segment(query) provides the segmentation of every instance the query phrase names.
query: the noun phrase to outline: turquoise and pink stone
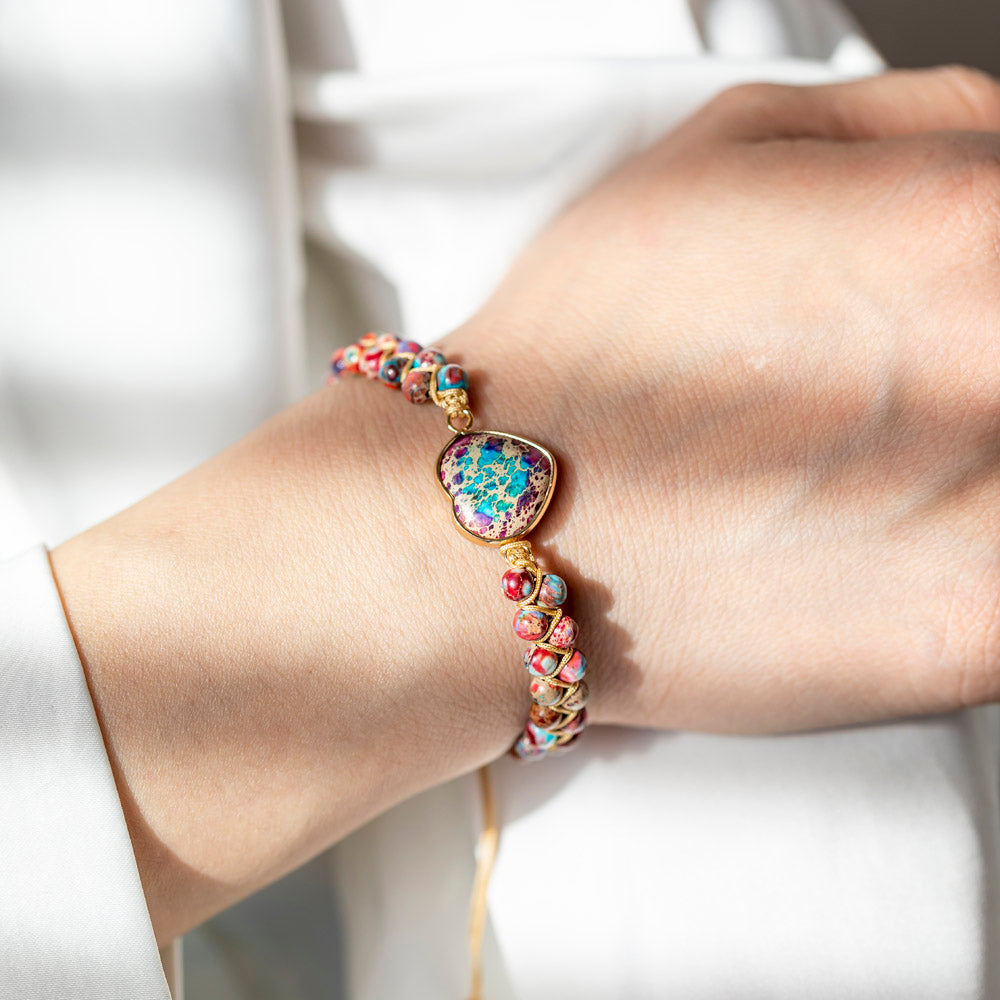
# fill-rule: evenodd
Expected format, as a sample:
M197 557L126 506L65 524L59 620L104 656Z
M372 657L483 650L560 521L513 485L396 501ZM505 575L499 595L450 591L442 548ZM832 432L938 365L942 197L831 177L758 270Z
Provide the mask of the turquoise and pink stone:
M444 391L450 389L463 389L468 388L468 377L466 373L460 366L453 364L448 364L439 368L436 375L436 386L438 391Z
M586 669L586 660L582 653L578 650L574 650L566 662L560 670L558 674L559 679L567 683L571 684L581 680L585 673Z
M536 601L539 605L553 609L559 607L565 602L567 595L567 587L565 581L560 577L554 574L544 574L541 581Z
M526 668L530 674L536 677L544 677L552 675L557 671L561 658L558 654L542 647L530 647L525 654L524 661Z
M513 625L515 634L519 637L528 641L535 641L542 638L549 629L549 618L541 611L527 607L518 609L515 613Z
M482 431L457 434L443 450L438 460L438 477L442 487L452 499L454 517L459 526L479 540L489 543L497 543L518 538L528 533L541 517L549 500L555 479L555 462L545 450L526 440L498 432Z

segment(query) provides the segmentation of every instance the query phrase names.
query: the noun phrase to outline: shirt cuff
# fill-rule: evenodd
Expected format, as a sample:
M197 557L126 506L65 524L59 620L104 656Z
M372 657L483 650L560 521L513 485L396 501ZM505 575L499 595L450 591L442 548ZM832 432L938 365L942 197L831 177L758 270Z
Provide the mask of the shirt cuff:
M52 574L45 546L39 545L0 563L0 982L2 995L28 1000L170 1000L125 821L92 701Z

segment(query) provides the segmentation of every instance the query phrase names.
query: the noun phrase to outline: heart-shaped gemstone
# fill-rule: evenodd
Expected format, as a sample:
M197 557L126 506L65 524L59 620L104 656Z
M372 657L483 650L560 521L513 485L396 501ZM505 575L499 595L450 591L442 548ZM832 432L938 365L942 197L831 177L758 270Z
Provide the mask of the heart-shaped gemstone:
M439 483L453 501L453 515L457 525L476 540L489 544L497 544L524 536L533 529L546 509L554 487L556 472L555 458L543 447L520 437L496 431L478 431L457 434L442 451L437 464Z

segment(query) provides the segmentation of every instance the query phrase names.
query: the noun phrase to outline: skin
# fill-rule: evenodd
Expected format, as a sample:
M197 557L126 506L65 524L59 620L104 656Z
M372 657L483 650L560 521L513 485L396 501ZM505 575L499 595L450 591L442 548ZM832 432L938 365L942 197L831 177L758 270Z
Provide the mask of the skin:
M756 85L729 90L652 148L622 166L539 235L481 311L437 343L470 371L477 423L541 441L560 459L558 493L533 539L539 560L565 577L592 671L591 722L736 733L780 732L945 711L995 700L1000 692L1000 224L1000 88L981 74L952 68L815 88ZM52 552L53 566L101 721L158 939L165 942L321 850L399 800L497 758L520 732L530 702L500 585L503 559L447 528L447 502L433 480L432 462L447 437L442 414L353 378L300 401L212 460Z

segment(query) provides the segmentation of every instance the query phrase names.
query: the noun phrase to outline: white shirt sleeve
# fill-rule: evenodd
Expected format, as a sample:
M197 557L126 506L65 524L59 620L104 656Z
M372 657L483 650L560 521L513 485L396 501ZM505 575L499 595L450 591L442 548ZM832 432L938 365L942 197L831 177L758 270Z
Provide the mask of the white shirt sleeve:
M39 545L0 563L0 997L22 1000L169 1000L170 994L158 952L121 806L86 681L53 579L45 547Z

